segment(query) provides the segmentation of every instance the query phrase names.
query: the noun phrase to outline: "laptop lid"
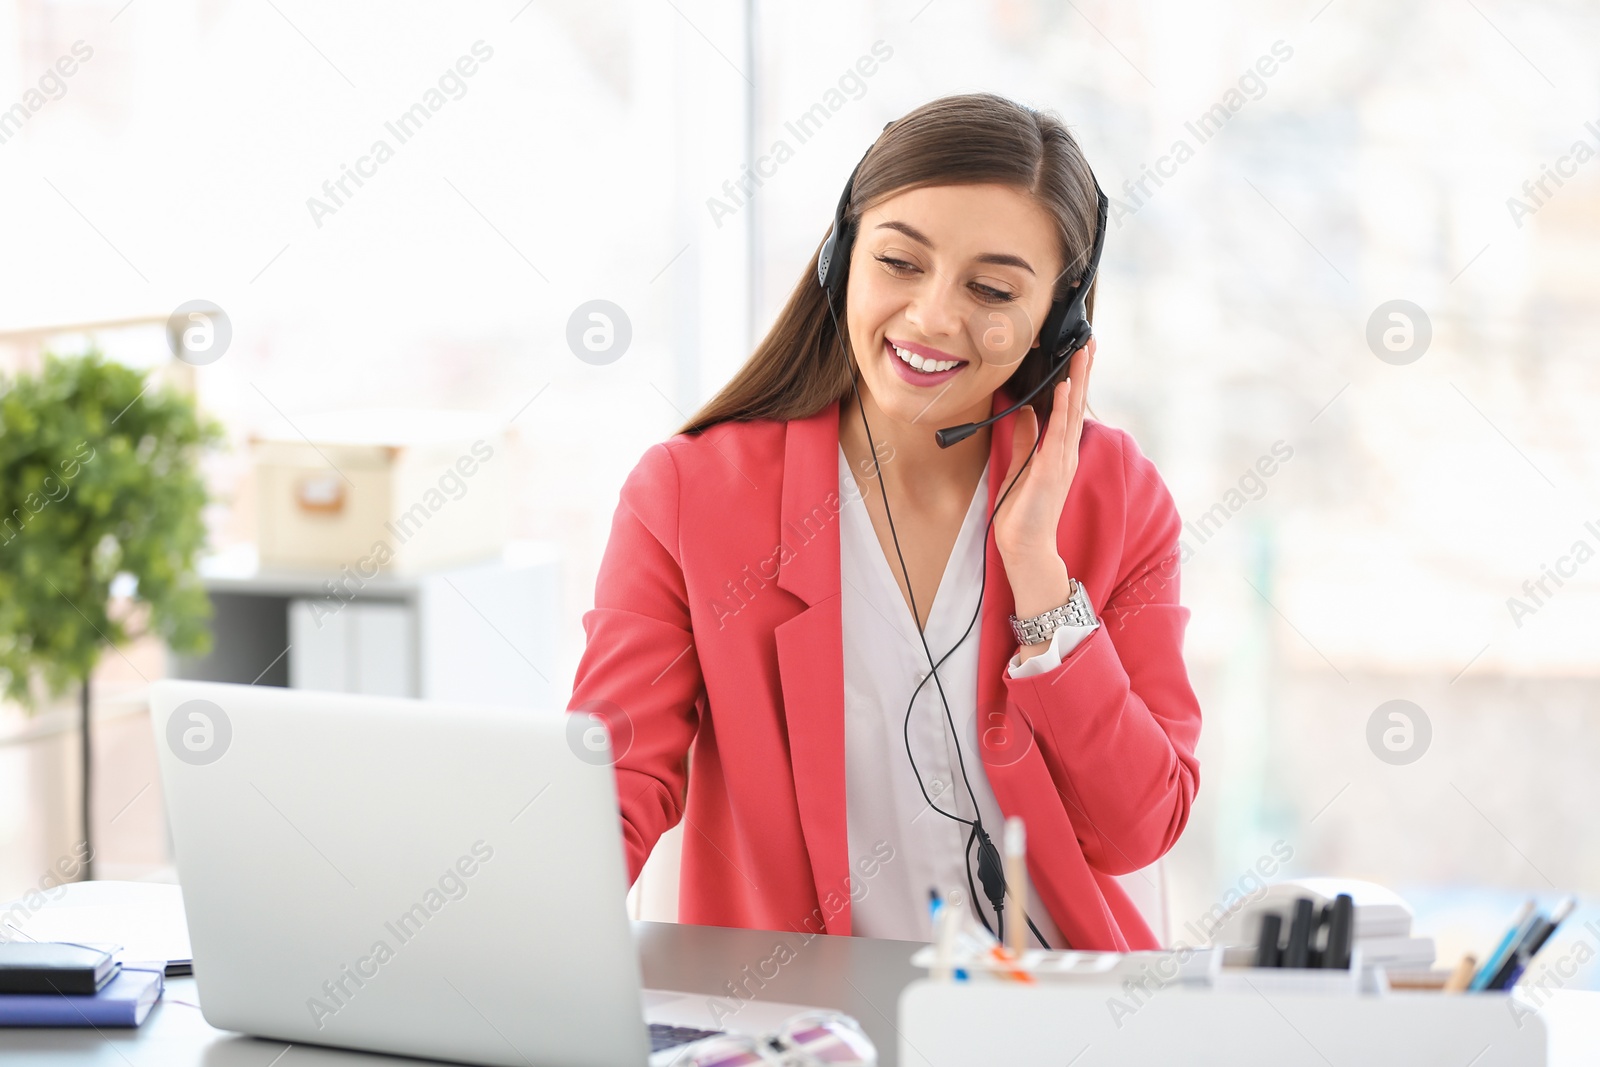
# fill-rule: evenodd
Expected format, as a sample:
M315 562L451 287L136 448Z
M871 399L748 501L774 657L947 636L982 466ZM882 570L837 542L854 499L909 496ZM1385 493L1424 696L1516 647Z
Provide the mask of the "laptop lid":
M152 716L203 1014L216 1027L278 1039L513 1067L644 1063L648 1054L637 952L625 911L626 873L612 767L593 737L570 737L568 715L239 685L161 680L151 687Z

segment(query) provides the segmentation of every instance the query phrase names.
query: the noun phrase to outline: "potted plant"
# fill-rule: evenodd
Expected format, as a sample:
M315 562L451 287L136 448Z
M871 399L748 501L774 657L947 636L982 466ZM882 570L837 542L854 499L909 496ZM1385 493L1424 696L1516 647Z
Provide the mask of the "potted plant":
M42 692L57 697L75 684L80 694L83 832L90 864L91 747L90 742L91 675L102 653L154 632L175 651L197 655L209 649L209 600L193 569L206 538L201 512L208 498L198 465L201 452L221 440L221 427L200 415L192 397L146 381L146 373L108 361L95 350L73 359L47 355L39 372L0 381L0 682L5 696L32 710Z

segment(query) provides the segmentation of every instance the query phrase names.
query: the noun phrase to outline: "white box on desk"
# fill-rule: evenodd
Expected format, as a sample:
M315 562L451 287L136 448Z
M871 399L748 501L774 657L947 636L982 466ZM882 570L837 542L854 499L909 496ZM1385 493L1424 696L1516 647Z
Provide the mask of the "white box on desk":
M1060 1067L1064 1064L1176 1064L1227 1067L1324 1067L1349 1064L1364 1067L1413 1067L1451 1064L1475 1067L1546 1067L1548 1041L1543 1019L1529 1012L1513 1013L1505 994L1393 993L1384 997L1258 991L1229 992L1176 986L1131 992L1119 984L1085 985L1054 983L918 981L906 987L899 1002L899 1063L904 1067Z
M406 573L493 557L503 549L507 538L507 455L499 420L485 413L392 409L376 409L298 417L292 430L254 440L257 499L258 550L263 567L350 568L368 578L377 572Z

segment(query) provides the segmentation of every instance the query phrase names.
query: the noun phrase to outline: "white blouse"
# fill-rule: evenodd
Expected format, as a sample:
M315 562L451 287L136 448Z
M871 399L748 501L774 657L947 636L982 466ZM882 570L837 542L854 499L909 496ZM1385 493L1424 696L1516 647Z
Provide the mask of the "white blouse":
M914 619L879 541L842 447L839 462L841 509L840 537L848 845L853 877L865 884L853 892L852 933L859 936L931 941L928 889L970 908L965 850L969 829L933 811L924 799L907 756L906 706L929 666ZM935 662L954 646L977 610L987 514L989 472L986 464L930 607L925 606L927 644ZM1004 821L977 750L977 698L978 626L937 672L960 740L960 755L985 828L998 849L1002 845ZM917 694L910 720L909 742L927 792L941 808L971 820L973 812L937 687L932 679ZM1008 669L1013 678L1051 671L1095 626L1057 628L1050 648L1019 665L1015 655ZM1064 945L1058 930L1029 885L1029 913L1052 948ZM977 879L977 850L974 844L971 868L984 915L993 923L993 913ZM990 582L1007 580L1002 572L987 575Z

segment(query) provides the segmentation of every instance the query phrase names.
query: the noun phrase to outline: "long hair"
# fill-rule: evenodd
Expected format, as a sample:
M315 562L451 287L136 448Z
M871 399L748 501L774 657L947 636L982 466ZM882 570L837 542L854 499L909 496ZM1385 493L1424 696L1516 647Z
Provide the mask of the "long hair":
M1092 248L1097 208L1091 172L1076 141L1059 118L990 93L943 97L919 107L891 125L868 152L860 166L848 210L851 223L857 223L864 210L892 195L918 187L960 184L1000 184L1017 188L1034 197L1054 220L1065 267L1056 285L1055 298L1063 298L1084 271ZM847 362L848 340L837 336L824 292L816 279L816 253L768 333L732 379L677 432L698 433L722 421L807 418L849 393L855 364L853 353ZM1007 383L1021 396L1046 376L1051 355L1043 346L1029 350ZM1054 389L1047 387L1031 401L1043 425L1050 415ZM1084 306L1092 318L1095 291L1092 286Z

